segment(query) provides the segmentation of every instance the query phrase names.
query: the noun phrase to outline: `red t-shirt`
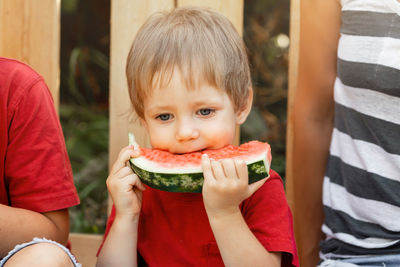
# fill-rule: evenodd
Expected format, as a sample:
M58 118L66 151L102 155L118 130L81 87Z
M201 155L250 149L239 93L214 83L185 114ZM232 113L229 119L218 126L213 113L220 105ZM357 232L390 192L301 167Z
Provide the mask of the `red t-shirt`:
M25 64L17 61L0 57L0 204L32 210L38 212L45 212L67 208L79 204L79 199L73 181L72 171L66 149L63 134L51 95L42 77Z
M206 214L201 194L191 193L170 193L146 187L143 197L138 234L138 250L140 257L140 265L157 266L223 266L223 262ZM271 176L259 190L241 204L241 211L250 229L266 249L271 252L273 251L282 252L282 266L298 266L298 259L293 231L292 216L286 200L282 180L276 172L271 171ZM106 238L115 216L114 207L108 220L105 238Z

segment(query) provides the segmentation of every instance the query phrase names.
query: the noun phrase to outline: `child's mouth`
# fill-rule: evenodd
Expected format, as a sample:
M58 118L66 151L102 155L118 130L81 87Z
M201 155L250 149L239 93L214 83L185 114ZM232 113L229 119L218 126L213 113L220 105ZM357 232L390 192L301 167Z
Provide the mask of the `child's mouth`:
M180 155L192 153L200 153L208 149L206 148L200 148L202 149L197 149L189 150L182 152L175 152L169 151L169 152Z

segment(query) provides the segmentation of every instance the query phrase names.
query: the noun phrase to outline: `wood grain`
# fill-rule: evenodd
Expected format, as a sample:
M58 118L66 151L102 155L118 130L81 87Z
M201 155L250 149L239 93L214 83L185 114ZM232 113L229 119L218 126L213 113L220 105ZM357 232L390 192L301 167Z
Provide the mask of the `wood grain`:
M29 65L43 76L53 96L56 107L58 110L59 96L59 82L60 72L59 68L60 40L60 1L50 0L0 0L0 56L17 59Z

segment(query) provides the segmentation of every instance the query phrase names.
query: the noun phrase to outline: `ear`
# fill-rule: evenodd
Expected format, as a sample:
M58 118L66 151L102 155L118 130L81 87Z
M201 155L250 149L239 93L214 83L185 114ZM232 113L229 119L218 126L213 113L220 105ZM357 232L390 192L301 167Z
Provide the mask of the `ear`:
M239 125L243 124L247 118L247 117L249 114L252 106L253 96L253 91L251 86L249 89L249 94L246 102L246 106L241 110L236 112L236 123Z

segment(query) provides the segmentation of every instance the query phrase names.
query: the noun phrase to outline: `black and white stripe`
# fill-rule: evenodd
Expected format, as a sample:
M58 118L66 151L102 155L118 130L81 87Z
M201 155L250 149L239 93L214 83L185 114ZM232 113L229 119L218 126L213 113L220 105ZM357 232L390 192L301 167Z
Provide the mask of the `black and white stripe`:
M339 158L331 155L329 162L326 175L330 180L329 182L345 188L347 192L354 195L354 196L387 203L391 205L400 207L400 182L392 179L388 179L378 174L371 173L366 170L349 165L344 162ZM356 177L356 179L344 179L342 175L347 175L350 177Z
M351 138L374 144L380 147L388 153L394 154L400 150L400 142L398 138L399 125L389 121L377 119L377 118L361 113L355 110L342 105L336 102L335 107L336 116L335 127L339 132L347 133Z
M389 37L400 39L400 17L395 13L380 13L368 11L342 11L342 18L341 33L343 34L355 36L371 36L378 37L391 38ZM388 32L387 29L388 25L391 25L392 30ZM369 22L373 21L373 24L369 23Z
M350 87L359 88L367 88L387 95L400 97L400 93L398 87L400 83L400 70L395 68L385 66L374 63L363 63L343 60L339 58L337 64L337 71L341 82L345 85Z
M327 237L321 244L322 258L333 257L339 258L363 255L400 253L400 3L396 0L342 0L342 16L341 35L338 47L337 77L334 90L335 106L335 121L330 148L330 152L323 190L323 201L325 216L325 222L322 228Z

